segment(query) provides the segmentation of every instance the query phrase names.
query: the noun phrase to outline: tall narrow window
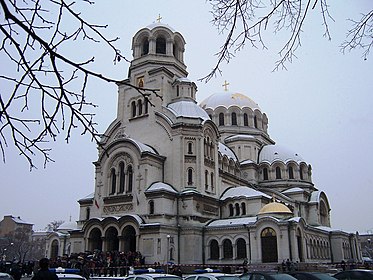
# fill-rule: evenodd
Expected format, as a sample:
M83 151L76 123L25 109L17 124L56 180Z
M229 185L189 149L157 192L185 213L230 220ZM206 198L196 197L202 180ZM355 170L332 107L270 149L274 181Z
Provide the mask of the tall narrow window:
M180 90L179 85L176 86L177 96L179 96L180 92Z
M210 176L211 177L210 180L211 187L211 191L214 191L214 175L215 174L211 173Z
M134 101L132 101L131 106L132 117L135 117L136 115L136 102Z
M300 179L303 180L303 166L300 166L299 175L300 173Z
M225 114L221 113L219 115L219 126L223 126L224 124L224 115Z
M233 248L232 243L229 239L225 239L223 242L223 256L225 259L229 259L233 258Z
M240 207L238 203L236 203L235 206L235 215L238 216L240 215Z
M234 211L233 204L229 204L229 216L233 216L234 215Z
M149 43L147 37L143 42L142 47L142 51L141 55L145 55L148 54L149 50Z
M289 175L289 179L294 179L293 167L291 166L289 166L288 171Z
M145 110L145 114L148 114L148 108L149 102L148 98L145 98L145 105L144 103Z
M210 259L213 260L218 260L219 258L219 246L217 240L212 240L210 244Z
M268 169L267 168L263 168L263 180L268 180Z
M116 190L116 175L114 167L112 170L111 168L111 189L110 194L114 194Z
M166 54L166 40L165 38L160 36L156 40L156 53L159 54Z
M154 201L152 200L150 201L149 202L149 214L154 214Z
M188 154L193 154L193 146L191 142L189 142L188 145Z
M90 218L90 209L88 206L86 209L86 220L89 220Z
M237 247L237 259L243 259L247 257L246 245L246 241L242 238L239 238L237 241L236 245Z
M254 116L254 127L257 128L258 128L257 122L257 118L258 117Z
M244 121L244 126L248 126L248 117L247 113L244 113L243 117Z
M206 169L205 174L205 190L209 189L208 188L208 172Z
M120 175L119 180L120 178L119 187L119 192L122 193L125 191L125 167L123 162L120 162L119 167L120 171Z
M187 172L188 174L188 183L187 181L188 185L192 185L193 183L193 171L190 167Z
M128 192L132 192L133 186L133 171L132 166L129 166L127 171L128 175Z
M243 201L241 204L242 215L246 215L246 205Z
M231 115L231 119L232 125L237 125L237 116L235 112L234 111Z
M276 167L276 179L281 179L281 171L280 167Z
M142 100L140 100L142 99L138 100L138 115L141 116L142 114L142 108L143 110L142 105Z

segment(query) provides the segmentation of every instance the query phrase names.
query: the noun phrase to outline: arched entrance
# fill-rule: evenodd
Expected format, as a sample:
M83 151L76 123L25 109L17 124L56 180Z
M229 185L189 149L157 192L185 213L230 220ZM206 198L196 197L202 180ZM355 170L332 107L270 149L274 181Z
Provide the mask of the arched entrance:
M298 228L296 238L297 240L297 244L298 254L300 262L304 262L303 252L302 247L303 249L302 238L302 237L300 229L299 230Z
M135 229L131 226L126 226L123 231L123 239L124 243L123 247L124 252L129 252L127 251L135 252L136 250L136 233Z
M52 259L56 259L54 258L58 257L59 253L59 245L57 240L53 240L51 245L51 249L50 258Z
M88 238L88 247L90 251L94 251L97 250L102 251L102 243L101 232L98 228L94 228L90 233L90 234Z
M118 251L119 249L119 245L118 232L116 228L114 227L109 227L106 232L105 236L106 246L106 251Z
M273 229L268 227L268 228L263 229L261 233L262 261L263 263L267 263L278 262L277 241L276 233Z

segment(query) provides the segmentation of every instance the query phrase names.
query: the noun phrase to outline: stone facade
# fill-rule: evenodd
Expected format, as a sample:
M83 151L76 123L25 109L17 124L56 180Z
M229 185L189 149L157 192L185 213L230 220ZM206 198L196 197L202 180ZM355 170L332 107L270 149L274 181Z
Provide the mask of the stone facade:
M133 58L126 83L118 85L118 109L116 118L107 129L98 150L98 158L95 164L95 185L93 194L79 200L80 212L77 231L70 231L71 252L102 250L107 251L140 251L148 264L171 261L184 264L241 264L245 258L251 263L279 263L286 259L307 263L338 262L344 259L360 260L361 256L356 235L331 228L329 201L326 194L312 183L312 168L300 155L274 143L268 133L268 117L253 100L243 94L227 91L213 94L198 105L196 101L197 86L187 78L188 74L184 60L185 40L181 34L165 24L157 23L137 31L132 42ZM154 94L144 89L158 89Z

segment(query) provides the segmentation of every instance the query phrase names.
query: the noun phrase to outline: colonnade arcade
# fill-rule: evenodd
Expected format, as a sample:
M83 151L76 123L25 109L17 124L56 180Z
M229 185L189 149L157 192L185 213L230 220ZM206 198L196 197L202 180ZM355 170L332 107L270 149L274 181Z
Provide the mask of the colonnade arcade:
M96 250L103 251L108 251L133 252L137 251L138 239L138 223L134 224L133 222L122 222L118 221L114 218L111 218L112 222L105 220L98 222L92 222L86 225L86 233L85 240L87 249L92 252Z

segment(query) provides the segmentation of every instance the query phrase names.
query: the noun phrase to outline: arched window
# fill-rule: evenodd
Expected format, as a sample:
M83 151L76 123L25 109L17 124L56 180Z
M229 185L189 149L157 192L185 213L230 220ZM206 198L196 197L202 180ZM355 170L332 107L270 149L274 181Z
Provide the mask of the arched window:
M156 53L159 54L166 54L166 39L163 37L161 36L156 39Z
M289 166L288 171L289 175L289 179L294 179L293 167L291 166Z
M237 116L235 112L234 111L231 115L231 119L232 125L237 125Z
M136 115L136 102L134 101L132 101L131 106L132 117L135 117Z
M123 162L120 162L119 167L120 171L120 175L119 180L120 180L119 189L119 193L123 193L125 190L125 167Z
M192 168L189 168L187 172L188 174L188 180L187 184L190 185L194 184L193 183L193 172Z
M238 203L236 203L235 206L235 215L238 216L240 215L240 207Z
M149 202L149 214L154 214L154 202L155 201L151 200Z
M209 189L208 188L208 172L209 171L205 170L205 190Z
M220 113L219 116L219 126L223 126L224 124L224 113Z
M267 168L263 168L263 180L268 180L268 169Z
M192 142L189 142L188 145L188 154L193 154L193 146Z
M247 257L246 244L245 240L243 238L239 238L236 243L237 249L237 259L243 259Z
M243 117L244 121L244 126L248 126L249 125L248 122L248 117L247 113L244 113Z
M233 204L229 204L229 216L233 216L234 215L234 211Z
M242 215L246 215L246 205L243 201L241 204Z
M300 176L300 179L303 180L303 166L300 166L299 172Z
M146 39L144 39L142 46L142 52L141 54L142 56L148 54L149 50L149 42L147 37Z
M233 258L233 248L231 240L227 239L226 238L223 242L223 255L224 259L229 259Z
M148 109L149 101L146 97L145 99L145 105L144 103L145 110L145 114L149 113L148 112Z
M276 179L281 179L281 171L280 167L276 167Z
M257 118L258 117L254 116L254 127L257 128L258 128L257 122Z
M211 189L213 192L214 188L214 174L212 173L210 175L210 179Z
M112 170L111 168L111 189L110 194L114 194L116 191L116 175L114 167Z
M217 241L216 240L212 240L210 243L210 259L213 260L218 260L220 256L219 251L219 246Z
M127 192L132 192L133 186L133 170L132 166L129 166L127 171L128 177L128 187Z
M142 105L142 100L140 100L142 99L138 100L138 115L141 116L142 114L142 108L143 110Z

